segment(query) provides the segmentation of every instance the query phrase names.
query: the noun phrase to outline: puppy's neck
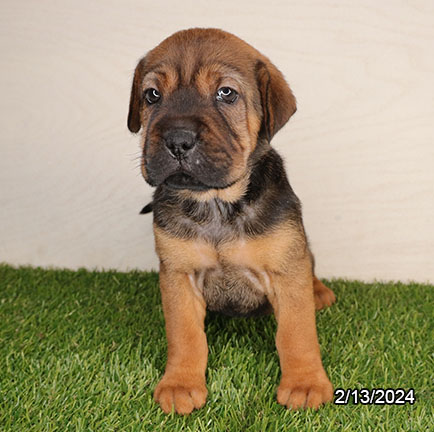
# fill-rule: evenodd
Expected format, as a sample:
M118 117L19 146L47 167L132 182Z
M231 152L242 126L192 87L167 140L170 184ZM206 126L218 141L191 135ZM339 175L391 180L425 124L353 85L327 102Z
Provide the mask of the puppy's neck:
M194 200L200 202L207 202L216 199L226 202L230 203L234 203L240 200L242 196L246 193L249 184L250 176L250 170L232 184L226 188L218 189L211 189L204 191L197 191L183 190L179 191L179 195L184 199Z
M199 192L175 190L164 186L158 187L154 195L154 225L179 238L201 238L216 244L230 239L239 238L249 235L260 235L275 228L285 221L301 221L301 207L298 199L292 190L287 179L282 160L275 150L271 149L263 157L254 164L244 177L226 189Z

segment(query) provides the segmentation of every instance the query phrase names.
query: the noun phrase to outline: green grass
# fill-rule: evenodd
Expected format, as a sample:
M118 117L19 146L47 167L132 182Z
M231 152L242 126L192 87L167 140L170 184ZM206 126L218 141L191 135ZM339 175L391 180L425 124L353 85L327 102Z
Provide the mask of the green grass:
M416 404L403 406L327 405L316 411L288 411L275 402L275 393L279 378L278 357L274 346L275 320L271 317L256 319L232 319L214 314L207 316L207 335L210 349L207 379L209 394L206 406L190 416L164 415L152 399L152 392L164 370L166 351L164 324L156 273L131 273L47 270L0 265L0 431L220 431L429 431L433 424L433 286L414 284L368 284L338 280L328 282L338 297L338 304L317 314L317 323L324 365L335 387L352 388L415 388Z

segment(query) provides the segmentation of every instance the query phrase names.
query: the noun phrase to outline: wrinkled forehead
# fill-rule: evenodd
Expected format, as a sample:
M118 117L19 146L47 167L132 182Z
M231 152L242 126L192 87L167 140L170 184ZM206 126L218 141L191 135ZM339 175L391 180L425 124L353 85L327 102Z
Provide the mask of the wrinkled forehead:
M247 81L244 75L234 68L224 64L214 62L209 64L205 64L189 69L182 64L180 68L170 63L160 64L145 75L143 81L143 88L155 88L166 93L170 93L182 87L196 87L200 94L205 95L221 87L226 86L233 88L239 92L247 86Z
M253 69L251 56L241 52L237 44L230 41L204 41L200 42L194 41L181 41L163 44L148 53L143 81L143 88L155 87L166 92L171 92L181 87L188 87L195 86L201 93L206 94L222 86L230 86L239 91L249 86L253 79Z

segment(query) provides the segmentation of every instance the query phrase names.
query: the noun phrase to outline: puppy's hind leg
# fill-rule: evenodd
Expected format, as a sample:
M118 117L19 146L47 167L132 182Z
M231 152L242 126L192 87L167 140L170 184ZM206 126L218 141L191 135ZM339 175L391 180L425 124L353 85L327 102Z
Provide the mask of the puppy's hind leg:
M310 250L310 254L312 265L312 269L314 274L313 277L313 285L315 308L316 310L320 310L331 306L336 301L336 297L332 290L324 285L315 275L315 259L313 254Z
M333 291L322 283L315 275L313 281L314 298L316 310L320 310L330 306L336 301L336 297Z

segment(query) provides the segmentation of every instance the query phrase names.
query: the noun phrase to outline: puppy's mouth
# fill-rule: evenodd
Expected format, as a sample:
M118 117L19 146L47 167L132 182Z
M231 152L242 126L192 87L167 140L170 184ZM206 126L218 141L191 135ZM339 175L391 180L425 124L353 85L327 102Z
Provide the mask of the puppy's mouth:
M210 189L211 187L206 185L187 173L181 172L176 172L168 177L164 180L164 184L174 189L186 189L196 191L204 191Z

